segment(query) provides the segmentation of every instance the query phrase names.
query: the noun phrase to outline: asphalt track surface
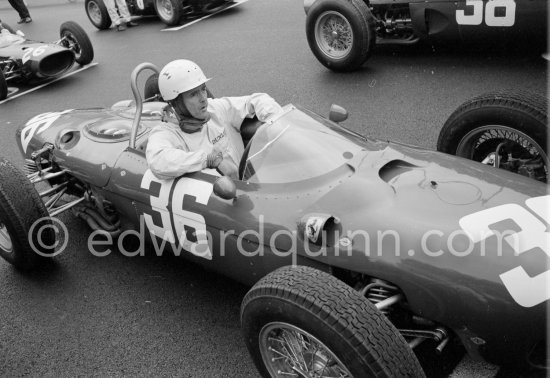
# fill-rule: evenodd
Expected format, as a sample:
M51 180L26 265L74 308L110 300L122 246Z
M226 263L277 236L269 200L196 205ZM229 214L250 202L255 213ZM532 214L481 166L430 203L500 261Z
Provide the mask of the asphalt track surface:
M94 46L96 66L0 105L0 153L20 166L22 162L14 137L16 125L37 114L61 109L111 105L118 100L130 98L129 74L137 64L147 61L160 66L178 57L195 60L212 79L208 86L215 95L242 95L259 91L269 93L282 104L295 102L325 116L333 102L343 106L351 113L346 127L374 137L434 148L439 130L453 110L470 97L492 90L520 89L546 94L548 65L537 52L502 44L381 47L361 70L348 74L333 74L317 62L309 49L305 36L305 17L300 0L252 0L225 12L176 31L161 31L166 27L156 18L141 19L139 27L122 32L98 31L88 22L82 2L64 3L59 0L36 1L30 7L34 23L20 27L30 38L52 41L58 38L59 25L68 19L80 23L88 33ZM92 256L86 249L88 227L68 213L60 217L68 229L68 247L52 264L33 274L22 274L0 261L0 376L171 376L194 377L257 377L256 372L240 334L239 309L246 287L175 257L125 257L115 251L103 259ZM429 350L421 357L430 377L504 377L510 374L494 367L463 360L460 348L450 346L442 358ZM17 15L7 4L0 5L0 19L16 27Z

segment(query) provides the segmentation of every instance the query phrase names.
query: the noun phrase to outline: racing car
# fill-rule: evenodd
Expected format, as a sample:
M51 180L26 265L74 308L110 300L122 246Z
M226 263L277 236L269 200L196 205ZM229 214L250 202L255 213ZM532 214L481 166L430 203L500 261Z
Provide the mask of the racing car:
M8 83L27 82L48 79L60 76L71 68L75 62L81 65L87 65L93 60L94 54L93 47L86 33L76 22L69 21L60 25L60 39L52 43L39 42L25 38L21 32L16 32L6 23L0 23L0 100L5 99L9 93Z
M457 42L482 41L486 43L497 41L520 39L530 46L537 39L546 48L548 4L547 0L304 0L304 7L306 14L306 33L309 47L321 64L334 71L352 71L364 64L371 55L376 44L388 44L411 45L423 40L442 41L453 44Z
M413 349L422 343L441 352L451 341L461 343L472 357L496 363L548 367L546 353L549 288L548 204L547 100L532 94L488 93L465 103L452 114L442 131L438 147L459 156L362 136L340 125L348 116L344 108L333 106L327 119L292 103L263 123L248 119L231 138L242 138L245 147L237 181L208 169L169 180L158 179L148 167L145 154L150 129L160 123L165 102L142 98L137 76L146 70L159 71L152 63L142 63L132 71L131 86L135 99L116 102L112 107L55 111L34 116L18 128L15 139L26 162L23 172L7 159L0 159L0 255L19 270L37 268L59 252L55 231L58 214L70 210L93 230L126 252L125 234L140 235L137 251L147 251L180 253L184 258L251 286L241 305L241 322L245 342L260 373L265 377L311 377L420 376L424 374Z
M127 0L128 9L131 15L138 16L157 15L166 25L171 26L179 24L182 18L191 18L214 12L232 3L234 0ZM85 7L88 18L95 27L101 30L108 29L112 23L107 9L103 0L85 0Z

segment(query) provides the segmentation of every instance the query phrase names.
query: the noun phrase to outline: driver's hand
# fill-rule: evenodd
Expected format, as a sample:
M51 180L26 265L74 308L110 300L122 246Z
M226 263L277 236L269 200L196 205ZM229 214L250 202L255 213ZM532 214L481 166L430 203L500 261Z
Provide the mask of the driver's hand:
M207 155L206 167L209 168L217 168L223 160L223 156L222 152L215 149L211 152L211 153Z
M222 175L227 176L235 180L239 179L238 178L238 168L235 163L234 164L230 158L224 158L218 166L217 169Z

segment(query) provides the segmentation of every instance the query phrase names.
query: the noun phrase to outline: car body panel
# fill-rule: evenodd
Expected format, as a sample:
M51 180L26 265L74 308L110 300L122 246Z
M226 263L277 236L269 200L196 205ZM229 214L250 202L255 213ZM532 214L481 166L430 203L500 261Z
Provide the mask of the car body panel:
M523 359L535 342L541 339L547 316L548 292L540 283L550 274L547 247L521 249L488 232L478 241L475 229L508 231L522 239L531 228L544 237L547 219L541 213L541 205L550 202L546 184L464 159L405 145L363 138L300 108L288 105L281 116L260 128L250 143L250 162L258 153L261 162L247 181L236 181L236 198L229 200L218 197L212 188L220 175L210 169L169 180L158 180L148 169L144 151L150 129L159 124L164 103L145 103L135 149L129 148L128 140L134 108L115 107L110 109L71 110L38 115L17 130L18 144L25 158L48 143L54 145L53 158L60 169L65 169L113 204L130 225L127 230L149 237L156 253L162 253L165 247L197 263L247 284L252 284L278 267L293 264L309 265L325 271L339 269L379 278L393 283L402 290L413 313L450 327L461 339L471 354L495 362ZM270 158L265 150L276 151L274 142L287 148L285 154L292 155L293 149L284 141L293 140L302 147L311 142L310 132L322 133L329 140L352 146L354 153L345 151L341 158L342 163L305 180L283 181L288 169L303 169L305 162L296 161L279 172L272 172L282 160L275 154ZM334 220L336 235L333 241L320 234L315 222ZM270 182L255 181L256 177L275 178ZM278 133L275 139L264 138L270 133ZM285 139L288 129L295 133ZM294 115L305 122L295 122Z
M36 41L24 40L22 42L0 47L0 62L6 60L11 60L15 61L18 68L19 77L27 79L34 78L45 78L58 76L68 71L73 65L75 61L75 56L73 51L57 44L37 42ZM10 80L10 75L5 79Z

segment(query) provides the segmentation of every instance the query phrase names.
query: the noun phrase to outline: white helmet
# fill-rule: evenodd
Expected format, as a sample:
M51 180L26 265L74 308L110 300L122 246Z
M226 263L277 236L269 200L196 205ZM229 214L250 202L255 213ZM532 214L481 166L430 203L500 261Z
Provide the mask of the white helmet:
M210 80L211 79L206 77L198 65L193 62L188 60L181 59L179 60L175 60L165 65L163 69L160 72L158 82L159 90L161 95L166 102L174 99L180 94L195 88Z

